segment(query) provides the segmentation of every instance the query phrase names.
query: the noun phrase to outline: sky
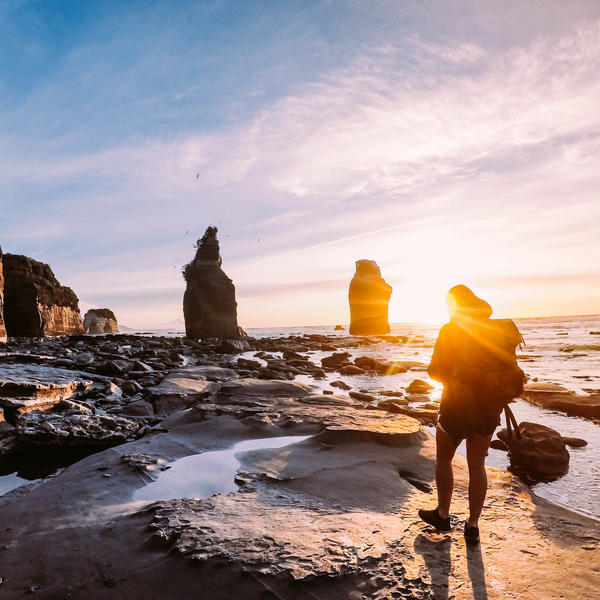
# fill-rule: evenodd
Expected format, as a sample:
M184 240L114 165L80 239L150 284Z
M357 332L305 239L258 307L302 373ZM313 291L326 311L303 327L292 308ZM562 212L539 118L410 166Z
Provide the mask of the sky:
M209 224L218 226L224 270L236 284L239 323L244 327L287 326L348 323L347 291L356 259L375 259L392 290L390 321L442 322L448 288L462 282L491 303L497 316L518 317L600 313L600 2L579 0L484 1L412 0L112 1L4 0L0 1L0 244L4 251L26 255L50 264L61 283L75 289L82 308L111 307L121 324L136 327L169 327L182 318L183 265L194 256L194 244Z

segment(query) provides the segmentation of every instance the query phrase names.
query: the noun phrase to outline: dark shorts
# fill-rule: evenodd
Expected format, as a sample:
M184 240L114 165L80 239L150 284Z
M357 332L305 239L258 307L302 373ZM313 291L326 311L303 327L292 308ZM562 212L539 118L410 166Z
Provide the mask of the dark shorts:
M460 398L443 397L440 406L438 421L443 428L454 440L459 441L468 437L473 434L485 436L491 435L500 423L501 409L488 407L482 398L471 401L467 401Z

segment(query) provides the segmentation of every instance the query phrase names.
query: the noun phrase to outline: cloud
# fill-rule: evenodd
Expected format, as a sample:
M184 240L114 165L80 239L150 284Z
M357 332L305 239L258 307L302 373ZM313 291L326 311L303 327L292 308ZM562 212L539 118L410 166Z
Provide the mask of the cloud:
M191 244L207 224L220 222L225 264L237 281L242 314L244 298L274 295L273 280L281 286L280 302L297 297L299 282L340 281L340 273L347 275L357 257L377 258L399 282L408 276L420 286L425 272L445 281L447 277L506 277L515 268L522 277L550 277L576 267L583 276L594 269L600 210L595 194L600 182L597 166L600 155L600 21L534 37L524 45L497 49L479 39L448 39L435 43L413 32L378 45L362 44L346 64L328 70L276 100L258 86L260 105L250 118L227 126L126 141L98 150L52 153L42 144L35 155L8 151L6 139L0 146L8 159L0 163L4 201L0 205L6 217L0 228L4 244L50 256L92 303L94 295L124 306L138 296L138 306L157 293L167 313L180 311L180 265L192 256ZM32 203L29 215L10 210L15 202ZM253 318L261 319L258 306Z

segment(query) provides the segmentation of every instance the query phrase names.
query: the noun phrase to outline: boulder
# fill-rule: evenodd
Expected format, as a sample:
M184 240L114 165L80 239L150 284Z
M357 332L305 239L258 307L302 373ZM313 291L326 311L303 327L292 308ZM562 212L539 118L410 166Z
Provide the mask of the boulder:
M340 368L339 371L341 375L360 375L365 373L365 371L359 367L355 365L345 365Z
M12 337L42 337L58 335L80 334L83 330L78 299L72 289L61 285L48 265L21 255L4 254L3 259L4 283L4 320L7 334Z
M323 367L326 368L338 369L350 363L348 360L351 355L347 352L339 352L323 358L321 361Z
M3 315L3 299L4 283L3 272L2 251L0 247L0 342L6 342L7 338Z
M186 409L208 399L216 390L215 384L206 380L205 374L196 372L192 369L182 369L171 373L159 384L149 388L149 400L153 406L155 412L159 415L166 415L176 411Z
M501 429L496 436L505 443L508 448L509 455L512 468L523 474L532 481L542 481L554 479L567 473L569 466L569 454L564 440L558 432L546 426L528 422L523 422L518 426L521 434L521 439L516 438L514 434L510 439L506 429Z
M119 333L118 324L115 315L110 309L104 308L98 309L91 309L87 311L84 317L83 324L84 333L89 335L106 334L115 334Z
M197 250L194 259L184 267L183 274L186 284L183 302L186 336L191 339L208 338L229 338L234 339L243 337L243 332L237 322L237 303L235 297L235 285L220 268L222 263L216 227L208 227L204 235L196 244Z
M411 394L427 394L434 387L428 383L424 381L419 379L414 379L409 385L406 389L407 392Z
M388 305L390 296L393 288L385 282L381 275L380 270L376 262L372 260L357 260L356 265L356 271L349 287L350 323L349 331L351 335L381 335L388 334L390 330L388 319Z

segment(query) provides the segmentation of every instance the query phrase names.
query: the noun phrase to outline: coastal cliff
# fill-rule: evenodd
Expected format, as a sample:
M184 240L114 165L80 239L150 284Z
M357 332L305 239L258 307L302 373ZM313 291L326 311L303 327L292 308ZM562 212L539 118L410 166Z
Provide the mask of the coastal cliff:
M191 339L210 338L226 338L233 339L242 337L243 333L237 322L237 303L235 297L235 287L232 281L221 269L222 262L216 227L208 227L202 238L197 243L197 251L193 260L184 267L183 273L187 286L184 294L183 305L186 333L186 337Z
M356 271L349 287L350 323L349 331L351 335L384 335L390 332L390 328L388 320L388 304L393 288L382 278L380 270L375 260L356 260Z
M72 289L61 285L48 265L22 255L5 254L3 258L4 270L4 320L7 334L12 337L43 337L70 334L78 334L83 332L78 299Z

